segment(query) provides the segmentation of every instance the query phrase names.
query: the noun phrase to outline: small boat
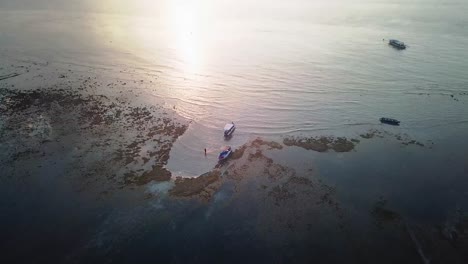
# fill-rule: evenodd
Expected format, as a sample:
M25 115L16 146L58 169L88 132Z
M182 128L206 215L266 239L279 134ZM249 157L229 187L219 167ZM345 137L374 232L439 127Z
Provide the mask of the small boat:
M227 159L230 155L232 152L232 150L230 146L225 146L220 154L219 153L218 159L219 161L223 161Z
M398 49L406 49L406 47L405 43L398 40L392 39L389 40L389 45L390 45Z
M224 130L224 136L226 137L230 137L236 128L233 122L229 124L227 124L225 125Z
M382 117L381 119L380 117L380 122L383 123L387 124L394 125L398 126L400 123L401 122L395 119Z

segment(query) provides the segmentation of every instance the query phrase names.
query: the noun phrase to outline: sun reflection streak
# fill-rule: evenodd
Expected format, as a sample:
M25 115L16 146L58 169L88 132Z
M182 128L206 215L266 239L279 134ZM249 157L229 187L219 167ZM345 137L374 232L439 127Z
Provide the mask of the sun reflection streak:
M132 50L147 52L146 57L158 58L159 56L157 49L164 45L164 43L174 51L177 66L182 72L191 74L200 72L204 61L204 56L203 51L207 42L208 32L212 22L209 17L213 2L204 0L135 0L130 2L102 0L114 9L122 10L126 10L129 15L124 14L104 16L108 19L102 22L109 34L109 37L114 39L125 50Z
M188 73L194 73L199 72L203 62L202 49L202 23L201 19L203 14L199 4L193 1L186 1L181 0L177 1L173 1L171 6L170 19L171 30L173 34L173 38L178 58L181 62L183 66L183 70Z

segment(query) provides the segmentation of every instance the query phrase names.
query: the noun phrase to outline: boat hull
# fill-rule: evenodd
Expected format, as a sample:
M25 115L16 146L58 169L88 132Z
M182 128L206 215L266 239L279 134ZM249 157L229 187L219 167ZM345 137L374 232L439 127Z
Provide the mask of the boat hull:
M401 50L402 50L406 49L406 46L395 45L393 44L388 44L395 48Z
M400 121L396 120L397 119L387 118L380 118L380 122L386 124L397 126L401 125L400 124Z
M232 135L234 132L236 128L235 127L234 125L230 130L224 131L224 135L225 137L229 137L232 136Z
M400 50L406 49L406 45L402 42L394 40L390 40L388 44L397 49L402 49Z

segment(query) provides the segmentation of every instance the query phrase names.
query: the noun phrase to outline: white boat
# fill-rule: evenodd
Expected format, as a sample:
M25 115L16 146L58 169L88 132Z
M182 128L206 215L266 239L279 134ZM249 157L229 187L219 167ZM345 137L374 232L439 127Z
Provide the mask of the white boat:
M226 137L230 137L236 128L233 122L229 124L226 124L224 127L224 136Z
M406 49L406 47L405 43L398 40L392 39L389 40L389 45L390 45L398 49Z

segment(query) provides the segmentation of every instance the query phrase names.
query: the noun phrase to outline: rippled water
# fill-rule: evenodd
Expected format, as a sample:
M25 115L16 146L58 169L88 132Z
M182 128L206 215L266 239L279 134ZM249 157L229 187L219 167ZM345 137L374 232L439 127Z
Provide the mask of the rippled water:
M334 131L376 124L382 115L401 119L404 129L417 130L468 122L467 96L462 93L468 92L468 33L466 29L468 6L462 1L347 1L343 0L323 1L239 1L139 1L127 2L120 1L97 3L78 1L72 6L58 4L60 11L11 11L11 3L2 9L0 45L13 57L16 50L20 55L38 56L58 64L84 66L94 71L109 71L118 74L124 69L137 73L144 78L158 77L154 85L139 87L148 95L165 100L168 107L174 108L181 115L194 121L192 127L173 152L169 167L187 173L187 168L178 168L178 160L198 156L196 164L203 163L198 155L205 148L216 150L223 144L221 135L224 122L235 121L239 128L236 132L237 143L241 144L252 135L281 135L293 133L310 133L321 130ZM388 38L397 38L409 44L408 50L399 51L387 45ZM196 174L213 164L209 162L191 174ZM451 95L461 100L455 102Z
M276 134L338 128L350 125L375 123L378 117L385 115L394 116L403 120L412 127L424 127L466 121L467 105L450 103L449 95L466 91L468 80L465 71L468 52L465 48L468 43L468 35L463 29L463 24L456 24L452 15L457 5L425 6L415 4L379 3L358 4L347 1L337 1L328 4L286 5L273 1L271 8L240 18L214 18L205 23L213 22L217 25L196 24L197 17L191 17L190 7L179 6L189 18L168 25L162 26L162 30L175 30L161 36L167 38L167 42L162 42L157 36L153 42L143 44L137 55L141 57L151 54L155 57L154 62L164 61L163 67L156 67L161 73L160 86L155 93L175 105L179 113L199 123L206 128L220 128L225 121L236 120L246 133ZM411 48L405 51L399 51L391 48L381 39L395 37L407 42ZM143 22L137 26L146 35L154 29ZM261 9L265 3L259 3L253 10ZM444 24L452 21L449 32ZM392 18L394 13L403 13L396 19ZM429 17L420 18L425 11ZM437 10L438 16L430 18ZM460 3L462 10L467 8Z
M261 1L257 3L221 1L157 1L153 4L143 1L125 5L120 1L108 6L110 13L94 13L104 10L101 4L85 5L78 12L20 11L13 12L2 10L2 42L4 48L19 46L30 54L47 57L56 62L98 66L116 70L124 65L145 74L156 74L159 78L150 94L164 98L171 105L175 105L178 112L209 129L220 128L225 121L236 120L246 133L277 134L335 128L351 125L375 123L378 117L385 115L397 117L410 127L423 127L467 121L467 104L453 103L448 96L466 91L468 83L466 72L468 60L467 6L461 1L438 2L406 1L296 1L289 3L278 1ZM400 38L410 46L406 51L399 51L389 47L383 39Z

